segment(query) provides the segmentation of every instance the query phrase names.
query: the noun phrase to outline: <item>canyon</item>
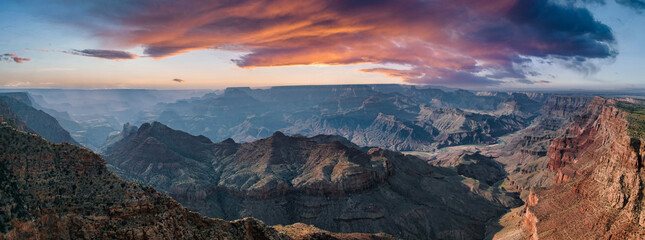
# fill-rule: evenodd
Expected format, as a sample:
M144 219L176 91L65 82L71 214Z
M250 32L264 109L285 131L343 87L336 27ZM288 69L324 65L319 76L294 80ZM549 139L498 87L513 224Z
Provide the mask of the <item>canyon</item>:
M501 215L509 208L522 204L517 197L446 168L434 167L418 158L379 148L358 149L347 140L337 141L343 137L319 136L309 138L301 136L287 136L278 131L268 138L241 144L229 139L214 144L205 136L194 136L168 127L158 122L143 125L107 149L104 157L114 172L129 180L151 186L169 195L190 209L212 217L235 219L252 216L272 225L301 222L335 232L383 232L407 239L444 238L454 239L483 238L486 231L486 221Z
M171 198L156 191L151 187L124 181L108 170L103 159L98 155L88 150L68 143L54 144L35 134L19 130L4 121L0 129L0 239L201 239L394 239L386 234L342 234L332 233L301 224L293 226L280 226L286 233L280 232L256 219L251 218L229 221L204 217L188 210Z
M633 130L643 128L642 111L645 107L645 102L632 99L605 99L597 97L593 99L584 112L565 129L564 135L553 140L550 145L547 155L549 160L546 168L554 174L551 183L545 186L532 189L524 206L510 213L515 220L509 223L497 239L642 239L645 232L644 218L642 214L643 178L642 164L645 153L642 135L636 135Z
M215 141L221 141L230 138L238 142L248 142L271 136L273 132L280 131L288 135L314 136L321 134L342 136L362 147L375 146L397 151L428 151L442 147L467 144L494 144L497 137L525 128L536 115L536 111L547 98L546 94L524 93L485 93L477 94L463 90L445 90L399 85L333 85L329 86L296 86L274 87L266 89L228 88L221 94L208 94L200 98L192 98L166 104L159 104L154 110L143 113L137 125L158 120L174 129L197 135L203 135Z
M0 239L37 238L71 239L88 237L144 239L168 238L263 239L479 239L638 239L644 236L641 168L644 155L645 102L634 98L611 98L543 93L472 92L463 90L422 88L394 85L350 85L346 86L316 86L274 87L266 89L230 88L218 93L147 106L132 118L136 124L125 123L120 131L97 130L104 139L95 138L88 146L88 139L101 125L81 124L64 111L45 107L42 98L25 93L0 93L0 161L0 212Z

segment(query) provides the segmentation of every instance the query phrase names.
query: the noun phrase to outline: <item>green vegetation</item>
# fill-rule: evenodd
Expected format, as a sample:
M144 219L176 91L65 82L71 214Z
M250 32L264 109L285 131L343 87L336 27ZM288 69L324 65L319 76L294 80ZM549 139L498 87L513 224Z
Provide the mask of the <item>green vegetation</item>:
M629 132L630 136L637 138L641 138L641 139L645 138L645 101L641 100L635 100L634 104L633 102L620 101L616 103L616 107L626 112L630 113L627 119L629 122Z

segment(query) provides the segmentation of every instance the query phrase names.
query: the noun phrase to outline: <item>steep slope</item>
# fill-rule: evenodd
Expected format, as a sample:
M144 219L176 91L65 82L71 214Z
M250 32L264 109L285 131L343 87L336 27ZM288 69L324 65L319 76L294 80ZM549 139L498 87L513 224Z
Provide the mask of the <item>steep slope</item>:
M287 233L281 233L254 218L247 218L230 222L218 219L206 218L188 210L175 201L151 188L124 181L108 171L103 160L94 153L67 143L53 144L34 134L26 133L7 125L0 127L0 239L286 239L394 239L386 234L342 234L332 233L318 229L304 229L299 225L281 227Z
M466 144L492 144L496 142L497 137L522 129L527 123L529 119L519 118L512 116L496 116L485 114L466 112L459 109L442 108L438 109L430 108L422 108L418 118L419 122L431 125L437 129L438 134L435 138L438 147L442 147Z
M6 125L11 126L21 131L29 132L31 133L35 133L35 131L28 127L26 123L16 114L13 111L8 104L3 101L0 101L0 123L2 123Z
M0 212L0 238L13 239L30 239L34 238L55 239L84 239L92 237L112 239L156 239L160 238L189 239L213 238L241 239L249 235L271 239L287 239L274 230L253 219L246 219L234 222L205 218L188 211L173 200L156 192L151 188L125 182L109 172L98 155L69 144L51 144L38 136L16 131L10 127L0 127Z
M516 199L502 192L488 191L475 180L463 177L450 169L433 167L419 159L382 149L375 148L366 152L355 148L343 141L328 141L329 137L289 137L277 131L271 137L253 142L240 144L230 139L217 143L211 143L201 136L191 136L183 132L170 129L162 124L156 122L151 124L145 124L134 134L113 145L106 153L106 159L120 175L154 187L168 194L189 208L209 216L227 219L234 219L250 216L256 217L270 224L287 224L301 222L334 232L384 232L407 239L445 238L458 239L483 238L486 232L485 222L504 213L507 208L518 203Z
M482 181L489 185L492 185L502 180L506 177L506 173L502 165L494 160L492 157L484 156L479 153L475 153L473 154L465 154L459 159L461 159L460 163L456 166L457 172L461 175Z
M24 123L40 135L50 141L57 143L67 142L72 144L79 145L70 135L65 129L63 129L55 118L40 110L38 110L29 105L28 104L29 98L23 96L27 94L10 94L6 96L0 96L0 101L5 103ZM19 98L12 98L17 97Z
M509 192L520 193L522 199L526 200L530 189L537 187L545 187L551 185L556 174L548 169L549 159L546 155L552 140L559 137L564 136L567 125L583 112L590 101L591 97L549 96L536 95L532 97L545 98L546 103L542 105L531 125L524 129L496 138L497 144L489 145L454 146L431 152L406 152L406 154L416 155L426 160L431 164L437 166L458 168L463 159L473 155L479 155L484 158L489 158L502 164L506 173L506 177L500 187ZM459 126L462 122L445 120L439 126L450 128L450 126ZM497 174L492 174L487 177L500 176ZM479 93L483 94L493 94L491 93Z
M567 128L566 135L556 139L551 143L548 153L548 168L557 174L553 185L545 189L539 189L529 197L527 204L521 213L522 220L519 226L523 231L523 237L534 239L642 239L645 235L645 214L643 214L643 182L645 174L642 168L645 155L645 147L641 136L635 134L642 125L642 114L645 109L645 103L636 101L631 104L611 99L605 99L597 97L590 104L584 113ZM626 109L626 105L637 112Z
M592 98L585 97L550 96L540 110L540 115L535 119L533 124L527 128L500 139L506 144L504 145L483 150L481 154L492 156L498 161L505 165L505 168L509 175L502 187L509 191L517 192L521 192L523 199L527 197L530 189L537 187L546 187L552 184L555 176L554 172L548 170L547 166L549 161L547 154L550 145L553 140L557 138L565 135L567 125L584 112Z
M309 118L304 118L281 130L288 134L314 135L319 134L332 134L344 136L360 146L376 146L398 151L430 151L442 147L466 144L491 144L496 142L496 137L524 128L529 122L531 118L517 115L498 115L470 112L452 108L437 108L418 103L415 99L406 96L394 94L375 94L365 99L361 105L355 108L335 113L329 113L318 116L315 112L309 114Z

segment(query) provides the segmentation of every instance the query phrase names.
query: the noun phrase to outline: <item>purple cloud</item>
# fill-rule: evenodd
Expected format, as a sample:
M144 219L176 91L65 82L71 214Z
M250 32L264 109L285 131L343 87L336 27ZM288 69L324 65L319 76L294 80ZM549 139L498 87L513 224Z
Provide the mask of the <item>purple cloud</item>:
M63 51L64 53L81 56L93 57L106 59L113 60L121 60L134 59L138 57L138 55L126 51L114 50L89 49L80 50L74 49L69 51Z

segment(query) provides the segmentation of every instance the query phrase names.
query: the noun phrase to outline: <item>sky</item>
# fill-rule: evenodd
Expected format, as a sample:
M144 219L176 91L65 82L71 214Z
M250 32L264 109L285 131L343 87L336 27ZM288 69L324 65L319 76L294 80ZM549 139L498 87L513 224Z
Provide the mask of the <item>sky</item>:
M91 88L215 89L234 86L264 87L281 85L362 84L392 83L446 86L473 89L602 89L645 88L645 0L507 0L491 1L469 0L332 0L326 1L252 0L178 1L150 0L131 1L123 0L3 0L0 7L0 88Z

